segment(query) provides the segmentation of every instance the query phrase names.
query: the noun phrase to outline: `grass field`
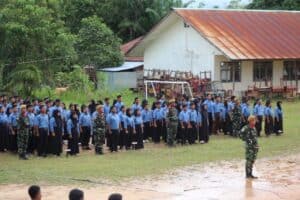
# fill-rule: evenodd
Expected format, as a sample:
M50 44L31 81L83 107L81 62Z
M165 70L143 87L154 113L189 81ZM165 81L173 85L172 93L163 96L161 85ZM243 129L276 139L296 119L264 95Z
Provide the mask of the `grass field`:
M213 136L208 145L202 145L198 144L191 146L178 146L174 148L168 148L163 145L156 146L152 144L147 144L145 150L139 151L120 152L111 154L109 153L102 156L96 156L92 153L83 153L76 157L64 157L58 158L54 157L46 158L38 158L34 157L27 161L20 161L17 156L6 153L0 153L0 184L16 183L33 184L31 183L64 184L72 184L79 181L80 179L98 182L105 180L118 181L137 176L151 175L157 173L162 173L179 167L213 161L240 159L244 159L244 149L243 142L239 139L221 136ZM290 153L295 153L300 151L300 102L293 103L283 103L285 116L284 121L285 132L281 137L273 136L267 138L264 136L259 139L260 150L259 157L264 157Z

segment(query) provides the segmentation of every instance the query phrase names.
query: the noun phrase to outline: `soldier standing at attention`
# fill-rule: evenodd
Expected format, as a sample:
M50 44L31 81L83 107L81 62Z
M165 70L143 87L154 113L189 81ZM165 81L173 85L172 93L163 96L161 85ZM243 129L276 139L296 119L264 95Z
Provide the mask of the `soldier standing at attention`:
M246 178L249 178L254 179L258 177L253 176L252 172L253 168L253 165L256 159L259 147L258 145L257 138L257 134L255 126L256 124L256 120L255 116L251 116L248 118L248 122L249 124L243 127L240 133L240 136L243 141L245 141L246 157Z
M26 109L26 105L23 105L19 108L21 108L21 112L18 118L17 119L17 129L18 127L17 141L19 157L20 159L27 160L28 158L26 154L27 149L28 145L29 135L29 125L30 125L29 121L29 117L27 116Z
M95 146L95 153L99 155L103 154L103 146L105 142L105 126L106 128L105 120L105 116L102 105L98 105L96 108L96 114L94 115L93 122L93 134Z
M177 133L178 125L178 113L176 108L175 101L174 99L173 99L169 101L169 109L167 115L167 142L168 146L172 146L174 145L174 141L176 137Z

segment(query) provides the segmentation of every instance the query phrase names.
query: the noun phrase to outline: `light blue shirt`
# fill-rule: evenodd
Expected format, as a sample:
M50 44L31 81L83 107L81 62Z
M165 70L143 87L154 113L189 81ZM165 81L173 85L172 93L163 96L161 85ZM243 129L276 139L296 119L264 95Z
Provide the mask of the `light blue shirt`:
M114 106L116 107L118 113L121 109L121 107L125 104L122 102L118 102L120 101L116 102Z
M275 116L278 120L281 116L282 119L283 115L283 111L281 110L280 110L277 106L274 111Z
M129 117L127 115L126 120L127 126L129 126L133 128L134 126L134 117L133 116Z
M79 118L79 125L82 127L91 127L92 125L91 116L87 113L82 113Z
M120 126L120 119L118 115L119 114L110 114L108 117L108 121L107 119L108 125L109 125L111 130L119 130Z
M198 119L197 121L198 115L198 114L196 110L190 110L190 121L193 122L197 123Z
M70 136L72 133L72 129L76 127L75 126L73 123L71 119L70 118L67 122L67 132ZM78 134L80 133L79 128L78 122L76 122L77 124L77 130L76 130Z
M142 106L141 108L140 104L133 104L131 107L132 112L135 112L135 110L142 110Z
M141 115L142 113L142 118L144 123L149 122L150 122L154 119L152 117L153 115L151 110L144 110L146 109L142 110Z
M35 114L31 112L28 112L27 115L29 119L29 123L30 127L33 127L35 122Z
M190 113L188 111L184 111L184 110L180 112L179 116L179 120L182 122L188 123L190 120Z
M262 105L257 105L259 104L255 105L253 112L254 115L257 116L263 116L264 114L264 106Z
M50 132L54 132L54 128L57 127L56 121L54 117L51 117L50 122ZM63 125L61 128L63 129L61 130L63 134L64 130Z
M35 121L35 126L39 127L37 128L42 128L49 129L49 118L47 114L40 114L36 116Z
M8 119L9 119L9 123L12 127L16 127L17 125L17 121L19 114L17 113L11 113Z
M271 107L266 107L265 110L264 114L266 115L264 116L267 116L270 117L268 116L273 117L273 111Z
M250 109L248 105L244 105L243 107L242 105L242 113L244 117L248 118L250 115Z
M105 103L103 107L104 114L106 117L109 113L110 109L110 105Z
M157 107L153 112L153 119L156 120L160 120L164 119L164 113L161 107L159 110Z
M135 116L134 119L134 124L137 125L141 125L143 122L141 114L140 116Z
M127 129L127 124L126 117L127 119L126 113L120 112L119 113L120 122L123 124L123 128Z
M4 113L0 113L0 124L8 124L8 118L6 114Z

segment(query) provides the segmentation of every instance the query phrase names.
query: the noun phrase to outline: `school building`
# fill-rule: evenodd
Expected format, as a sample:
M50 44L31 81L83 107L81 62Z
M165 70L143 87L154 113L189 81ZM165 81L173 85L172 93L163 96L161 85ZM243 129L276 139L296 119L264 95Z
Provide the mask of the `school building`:
M300 12L294 11L274 11L252 10L222 10L192 9L176 9L171 10L170 14L163 19L147 34L143 37L132 43L126 54L128 57L144 59L144 69L157 69L190 71L196 74L202 71L211 71L213 81L220 82L224 90L230 90L238 92L247 90L251 87L264 87L281 88L286 86L298 88L298 79L300 79Z

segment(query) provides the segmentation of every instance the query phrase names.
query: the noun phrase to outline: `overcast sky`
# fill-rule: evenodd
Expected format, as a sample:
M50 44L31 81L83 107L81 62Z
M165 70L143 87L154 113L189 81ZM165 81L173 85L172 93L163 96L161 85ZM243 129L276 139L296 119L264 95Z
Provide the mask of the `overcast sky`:
M213 8L215 6L219 6L221 8L226 8L228 4L231 1L229 0L196 0L195 4L196 6L200 3L198 2L203 2L205 4L205 8ZM251 0L242 0L242 3L248 4ZM184 1L189 1L187 0L186 0Z

